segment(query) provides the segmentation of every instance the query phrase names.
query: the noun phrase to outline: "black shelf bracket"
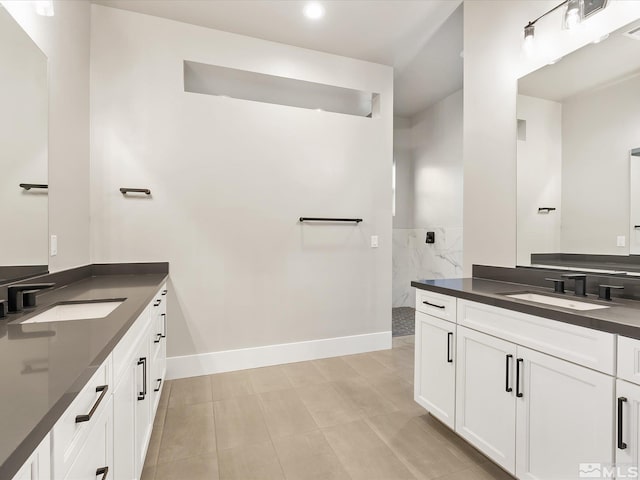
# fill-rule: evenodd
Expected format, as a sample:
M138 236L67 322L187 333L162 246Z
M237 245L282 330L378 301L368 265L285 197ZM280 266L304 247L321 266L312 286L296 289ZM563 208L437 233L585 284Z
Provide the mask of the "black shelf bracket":
M27 191L33 189L48 189L48 185L46 184L38 184L24 183L20 183L19 186Z
M301 223L310 221L315 222L342 222L346 223L351 222L359 223L363 221L361 218L334 218L312 217L300 217L299 220Z
M124 196L128 193L143 193L147 195L151 195L151 193L150 189L136 188L120 188L119 190Z

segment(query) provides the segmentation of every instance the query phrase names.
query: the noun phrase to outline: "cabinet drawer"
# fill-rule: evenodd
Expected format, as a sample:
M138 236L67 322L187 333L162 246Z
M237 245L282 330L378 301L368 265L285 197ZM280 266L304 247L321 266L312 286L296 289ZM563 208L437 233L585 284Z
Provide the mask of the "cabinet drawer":
M453 322L456 322L456 298L428 291L417 289L416 292L416 310L430 315L436 317Z
M618 336L617 365L617 377L621 378L630 382L640 385L640 340L634 339L628 337Z
M458 324L462 325L565 360L611 375L615 375L615 335L569 324L465 300L459 300L457 310Z
M52 444L53 479L64 478L86 440L88 435L109 403L112 393L111 377L112 373L111 356L101 365L87 384L70 405L53 428L51 440Z

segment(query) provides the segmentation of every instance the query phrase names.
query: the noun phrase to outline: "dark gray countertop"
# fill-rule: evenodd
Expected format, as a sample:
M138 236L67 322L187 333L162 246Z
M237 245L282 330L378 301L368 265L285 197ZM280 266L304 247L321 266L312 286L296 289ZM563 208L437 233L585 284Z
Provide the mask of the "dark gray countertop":
M578 298L573 296L571 292L561 295L554 294L552 288L548 288L479 278L459 278L455 279L420 280L411 282L412 286L417 288L473 301L584 327L640 339L640 301L620 298L616 298L612 301L598 301L596 295ZM504 294L519 293L526 292L540 293L561 298L574 299L608 306L610 308L586 311L579 311L509 298Z
M0 321L0 479L11 479L39 444L118 342L152 299L167 278L167 273L104 275L89 277L38 295L38 308L24 314L10 315ZM20 325L20 319L42 311L48 306L62 301L116 299L127 299L106 318Z

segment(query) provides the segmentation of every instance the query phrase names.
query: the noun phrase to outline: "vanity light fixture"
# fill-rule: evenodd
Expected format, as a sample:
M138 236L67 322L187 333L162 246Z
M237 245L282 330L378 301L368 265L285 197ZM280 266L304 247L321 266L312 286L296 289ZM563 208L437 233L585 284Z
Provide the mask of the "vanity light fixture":
M566 9L564 13L563 20L563 27L570 30L578 26L582 20L583 4L583 0L568 0L566 3Z
M54 16L54 11L53 0L33 0L33 4L35 11L38 15L49 17Z
M320 3L316 2L312 2L307 4L304 8L303 12L305 16L309 19L313 20L317 20L323 17L325 13L325 9Z
M535 31L535 24L544 17L561 8L566 7L563 17L562 28L572 29L579 25L585 19L604 9L607 6L608 0L566 0L561 3L527 24L524 28L524 38L523 49L530 50L534 41ZM605 36L598 41L604 40Z

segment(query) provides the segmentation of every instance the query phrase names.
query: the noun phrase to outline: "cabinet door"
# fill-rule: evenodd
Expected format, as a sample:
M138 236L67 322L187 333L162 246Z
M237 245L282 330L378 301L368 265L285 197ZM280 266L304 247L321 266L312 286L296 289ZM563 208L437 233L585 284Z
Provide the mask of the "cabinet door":
M91 430L65 478L65 480L101 480L104 478L113 478L109 471L113 471L113 442L112 438L113 426L112 422L113 416L113 404L111 398L106 407L102 412L96 423L92 426Z
M134 450L136 458L136 477L140 477L153 424L153 420L151 410L151 363L149 345L148 341L142 340L140 344L134 359L135 363L135 390L134 394L135 400L135 443ZM151 325L143 337L148 339L151 331Z
M455 335L456 324L433 317L416 311L415 360L414 399L435 417L453 429L455 425Z
M612 445L614 428L613 419L614 378L607 375L522 347L518 347L517 367L521 383L516 388L520 395L517 399L517 449L516 476L521 479L557 480L578 477L580 464L589 463L613 464Z
M640 458L640 386L621 380L617 380L616 384L617 414L615 448L616 464L624 469L634 467L637 471Z
M136 381L137 357L130 361L116 387L113 398L114 406L114 478L125 480L132 480L136 478L135 456L135 415L137 398Z
M456 417L456 432L494 461L512 474L515 470L515 436L516 407L515 396L515 367L516 345L457 325Z

